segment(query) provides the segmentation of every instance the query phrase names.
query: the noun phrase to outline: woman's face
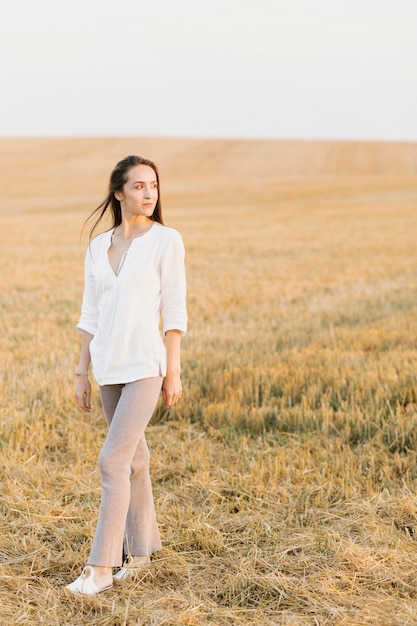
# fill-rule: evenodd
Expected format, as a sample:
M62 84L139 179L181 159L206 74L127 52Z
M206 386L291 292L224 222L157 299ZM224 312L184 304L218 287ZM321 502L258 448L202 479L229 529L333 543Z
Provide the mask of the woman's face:
M128 178L121 192L116 192L115 197L120 201L123 217L141 216L149 217L153 214L158 198L158 184L156 174L152 168L146 165L138 165L131 168L128 172Z

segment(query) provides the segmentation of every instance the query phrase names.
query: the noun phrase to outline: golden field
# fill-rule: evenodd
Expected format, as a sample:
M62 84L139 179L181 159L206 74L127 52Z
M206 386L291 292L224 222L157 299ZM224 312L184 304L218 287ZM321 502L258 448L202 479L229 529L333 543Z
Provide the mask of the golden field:
M401 626L417 624L417 352L417 144L155 139L0 139L1 369L1 447L0 624L113 625ZM74 370L78 356L78 338L74 329L79 314L86 233L79 239L83 221L104 196L110 171L117 160L133 152L154 159L160 166L165 223L180 230L186 242L190 329L183 346L184 397L176 410L157 411L148 430L156 505L164 546L139 581L121 584L96 598L68 598L60 588L78 576L88 554L100 499L97 456L106 433L96 388L93 415L79 413L73 400Z

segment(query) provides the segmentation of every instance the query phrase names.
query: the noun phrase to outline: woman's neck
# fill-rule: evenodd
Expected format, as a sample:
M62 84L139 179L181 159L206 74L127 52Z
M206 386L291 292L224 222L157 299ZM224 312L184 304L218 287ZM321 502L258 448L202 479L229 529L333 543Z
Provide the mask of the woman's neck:
M154 221L149 218L145 216L134 216L130 218L123 217L121 224L117 226L114 232L116 235L126 240L130 240L147 232L151 228L154 223Z

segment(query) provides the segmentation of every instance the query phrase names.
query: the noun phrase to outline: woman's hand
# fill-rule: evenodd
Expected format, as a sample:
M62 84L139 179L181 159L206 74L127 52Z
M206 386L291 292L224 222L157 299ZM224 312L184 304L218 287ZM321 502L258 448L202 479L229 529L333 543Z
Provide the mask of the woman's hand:
M92 407L90 402L91 400L91 385L88 376L78 376L77 379L75 393L75 397L78 405L82 410L86 412L90 412Z
M167 374L163 381L162 388L162 395L165 409L169 408L177 402L181 398L182 394L182 386L181 381L180 374L175 374L167 373Z

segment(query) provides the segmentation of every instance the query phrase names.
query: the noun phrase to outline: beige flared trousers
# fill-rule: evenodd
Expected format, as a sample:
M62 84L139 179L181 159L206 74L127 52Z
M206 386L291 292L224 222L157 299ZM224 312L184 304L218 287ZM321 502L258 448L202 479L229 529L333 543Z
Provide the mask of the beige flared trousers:
M100 388L104 412L109 428L106 439L98 459L101 478L102 496L96 531L88 563L92 565L105 566L122 566L122 554L138 556L149 555L162 547L155 514L153 497L149 469L150 455L145 437L145 430L155 409L162 385L162 377L154 377L123 384L105 385Z

